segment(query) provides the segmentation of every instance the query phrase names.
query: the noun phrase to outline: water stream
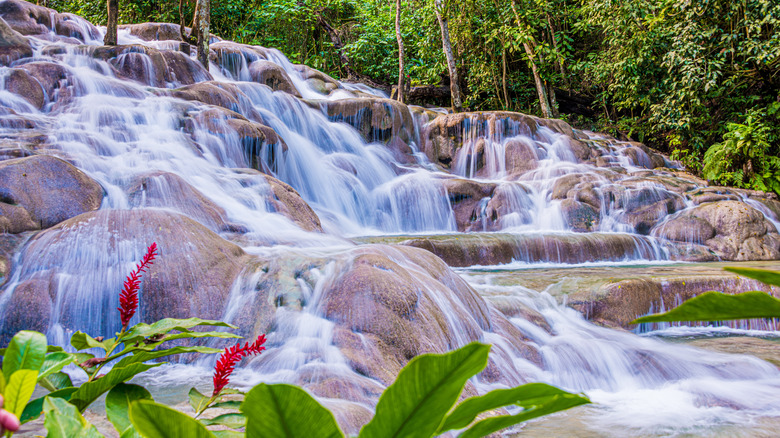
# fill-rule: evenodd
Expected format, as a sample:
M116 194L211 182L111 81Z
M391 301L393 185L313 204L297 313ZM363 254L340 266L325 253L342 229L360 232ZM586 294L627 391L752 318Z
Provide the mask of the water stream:
M112 315L123 277L153 238L159 240L165 224L175 224L161 256L178 257L165 267L182 288L212 287L219 298L174 302L183 313L202 311L243 326L245 335L254 335L252 324L269 321L269 350L240 369L233 382L244 389L260 381L297 383L318 395L353 433L369 416L388 378L353 356L385 359L389 370L409 358L389 354L456 348L476 339L493 344L490 371L470 382L473 393L538 380L588 394L597 404L566 417L567 430L541 421L527 427L531 434L576 435L581 429L599 436L714 435L740 429L757 431L780 416L780 372L774 365L751 356L716 353L594 325L547 289L495 283L484 259L469 261L456 275L431 256L406 247L365 245L366 239L461 239L455 247L475 237L513 248L504 267L530 277L540 275L538 262L562 269L620 263L667 262L700 239L693 235L689 243L672 242L650 228L696 205L668 186L651 179L652 157L639 148L588 132L575 139L553 126L509 118L488 121L476 114L460 125L462 145L453 155L450 169L430 159L427 121L441 113L415 108L385 106L385 117L370 105L335 116L332 107L386 95L364 86L325 82L276 51L221 42L207 73L190 54L170 54L167 62L179 62L179 77L160 78L155 53L179 50L174 42L147 41L120 29L119 44L129 45L112 58L97 54L104 30L76 20L84 38L80 45L51 33L29 37L35 54L0 70L0 104L6 113L0 124L2 138L19 138L18 117L28 121L46 140L31 152L63 157L101 185L105 192L100 213L83 222L31 237L18 247L0 295L0 334L17 330L7 316L9 302L36 284L43 284L53 303L45 329L50 340L62 345L76 328L99 336L119 329ZM384 308L367 293L353 313L339 310L340 294L361 266L400 289L387 300L413 300L418 311L412 320L371 320L373 310ZM41 109L5 88L14 70L34 61L62 69L55 92ZM161 367L145 378L164 401L173 401L191 383L207 388L210 362ZM264 173L290 185L316 213L325 232L307 231L277 207L274 189ZM253 80L253 73L270 62L287 76L300 98ZM229 240L215 249L177 238L174 231L190 232L189 218L166 222L172 213L186 216L214 234L207 242ZM200 271L199 254L213 252L213 266L235 263L227 286L216 285ZM426 333L424 342L389 346L383 335L405 327ZM271 127L279 139L249 142L236 124ZM485 234L464 234L463 199L474 201L468 228ZM743 198L777 226L778 218L760 202ZM566 181L591 185L567 198ZM466 195L465 186L492 189L490 196ZM210 102L226 99L220 107L188 98L187 90ZM482 258L490 245L481 242L473 253ZM522 162L512 161L508 150L521 152ZM144 74L127 78L132 65ZM404 160L396 152L403 136Z

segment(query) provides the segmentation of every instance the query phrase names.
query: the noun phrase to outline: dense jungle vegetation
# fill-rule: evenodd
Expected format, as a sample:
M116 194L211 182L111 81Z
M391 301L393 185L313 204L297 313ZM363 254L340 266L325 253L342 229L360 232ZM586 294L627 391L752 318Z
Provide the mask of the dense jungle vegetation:
M617 137L644 142L683 161L689 169L717 183L780 192L780 160L778 156L780 129L780 2L769 0L401 0L400 30L405 50L405 74L412 82L410 102L449 106L448 72L437 11L447 19L465 110L509 110L565 119L577 127L611 133ZM355 76L387 87L397 83L399 66L395 27L396 0L212 0L211 25L212 33L235 41L277 48L295 62L304 63L340 78ZM120 0L120 23L151 21L179 22L179 2L159 0ZM97 23L106 23L105 0L49 0L49 7L79 14ZM183 0L184 16L192 16L195 0Z

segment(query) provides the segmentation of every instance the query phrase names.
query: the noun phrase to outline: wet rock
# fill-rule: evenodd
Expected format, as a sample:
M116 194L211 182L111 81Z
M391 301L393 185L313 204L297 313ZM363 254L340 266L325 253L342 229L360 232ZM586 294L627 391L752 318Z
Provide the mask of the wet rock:
M414 161L411 155L412 151L406 144L413 139L414 127L414 121L407 106L390 99L368 98L351 98L328 101L312 101L313 105L322 109L331 120L343 122L355 127L367 141L372 142L376 141L387 142L393 139L403 140L403 144L399 143L393 144L397 147L391 149L398 161L407 163Z
M271 187L273 199L269 200L275 211L287 217L304 230L322 232L322 227L319 218L311 208L291 186L271 176L265 175L266 180Z
M678 216L666 222L658 233L668 232L671 237L683 237L685 242L693 242L700 241L703 236L708 236L704 243L720 257L725 260L770 260L780 258L780 236L772 223L767 220L765 216L751 206L739 201L720 201L718 202L706 203L685 211ZM695 225L688 235L683 232L685 225ZM714 236L709 236L713 232L701 223L707 222L714 231Z
M720 273L704 276L690 276L674 278L649 278L627 279L608 283L595 290L579 290L569 295L568 301L571 306L579 310L589 319L606 326L628 328L632 327L630 322L651 311L658 312L661 308L668 310L674 307L674 303L685 301L704 292L714 290L732 294L755 290L769 291L770 287L757 281L726 273Z
M8 91L18 95L28 101L31 105L37 109L41 109L45 102L44 92L39 82L25 70L15 68L10 70L5 79L5 86Z
M47 103L54 101L55 99L60 100L58 90L67 83L70 73L68 69L62 65L51 62L43 61L34 61L36 62L26 63L19 66L19 69L24 70L36 80L43 91Z
M214 80L209 72L205 70L199 62L178 51L162 50L140 45L119 45L115 46L101 46L84 48L94 57L107 61L116 68L120 76L149 86L165 88L171 86L183 86L195 84L199 82Z
M598 229L600 220L600 215L598 210L591 205L572 199L564 199L561 204L561 210L567 225L574 231L581 232L590 232Z
M15 233L28 230L47 228L82 213L99 209L103 196L103 190L101 186L85 174L67 162L50 156L37 155L31 157L7 160L0 162L0 194L4 220L0 220L4 231Z
M96 27L82 18L70 13L59 13L51 9L20 0L6 0L0 4L0 15L8 24L12 28L23 35L47 35L53 30L56 35L73 38L85 43L88 39L95 39L99 37L100 33Z
M58 313L49 315L46 305L37 306L37 313L26 315L27 321L38 319L56 321L66 330L84 330L95 336L111 334L119 329L119 320L115 309L118 305L118 295L124 277L145 251L147 245L155 241L159 248L158 258L144 276L138 318L145 322L153 322L166 317L179 318L199 317L207 319L222 319L232 285L248 260L243 250L189 218L169 211L149 209L130 210L100 210L79 215L42 232L29 241L22 252L19 273L21 281L46 279L52 300L62 304L57 309ZM9 336L18 330L30 326L16 326L5 322L0 337ZM17 291L5 290L13 299ZM116 290L116 294L107 294L105 290ZM35 290L48 290L44 284ZM88 307L83 307L86 302L93 303Z
M565 263L582 263L594 261L635 259L656 259L657 255L651 243L646 238L623 234L595 233L569 234L539 234L517 235L493 233L485 234L474 233L460 236L430 236L408 239L399 244L426 249L443 259L451 267L465 267L475 265L492 265L509 263L513 261Z
M258 60L249 64L249 71L252 81L264 84L276 91L283 91L301 98L300 94L293 84L289 76L282 67L277 64L270 61L262 60Z
M238 88L231 84L215 82L202 82L195 84L186 86L172 91L165 92L177 98L192 101L197 101L211 105L218 106L236 112L240 113L241 109L237 96L246 97Z
M127 189L128 199L132 207L165 207L174 209L206 226L213 231L221 231L228 228L227 215L224 209L206 197L202 193L191 186L180 176L165 172L155 172L136 178Z
M49 327L54 306L54 295L51 289L50 279L38 278L24 281L16 286L10 298L6 303L4 311L0 309L0 327L16 327L20 330L31 330L46 333ZM1 330L0 335L0 345L6 345L12 335L9 330Z
M484 212L484 217L479 218L487 231L496 231L509 226L517 226L531 223L532 217L527 206L531 204L530 199L528 196L529 189L522 185L517 183L507 183L498 185L492 193Z
M0 18L0 63L7 65L18 59L32 56L32 49L27 39L10 27L4 19Z
M308 83L316 89L324 94L327 94L336 89L341 88L341 85L332 77L320 71L306 65L300 64L295 64L294 67Z
M708 222L701 218L693 216L683 216L681 217L672 219L663 223L653 230L653 235L663 238L680 242L688 242L698 244L705 244L706 241L714 237L716 233L715 228Z
M180 26L172 23L165 23L148 22L136 24L124 25L119 26L119 29L126 29L132 35L140 38L146 41L160 41L171 40L180 41ZM185 27L186 33L189 35L192 29Z
M462 147L465 141L475 138L479 135L485 135L495 141L505 137L523 134L532 136L538 128L540 120L520 113L502 112L479 112L477 113L441 114L426 125L426 132L422 140L424 152L432 162L440 164L446 168L450 168L458 150Z
M535 169L538 165L539 157L536 150L536 146L524 140L510 140L505 145L505 156L507 173L510 175L519 175Z
M496 183L484 183L466 179L450 178L442 181L449 197L450 203L454 213L457 226L459 230L463 231L482 230L483 224L482 222L483 216L481 205L484 199L485 205L496 187Z

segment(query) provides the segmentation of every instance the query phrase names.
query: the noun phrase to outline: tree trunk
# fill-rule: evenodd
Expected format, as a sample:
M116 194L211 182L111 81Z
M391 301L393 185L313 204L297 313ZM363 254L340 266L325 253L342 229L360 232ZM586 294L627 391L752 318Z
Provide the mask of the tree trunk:
M359 76L353 68L351 60L343 51L343 44L337 32L327 21L323 16L322 13L317 13L317 19L318 23L327 33L334 47L347 75L347 78L355 79Z
M395 28L399 52L399 67L398 90L398 94L397 98L399 102L404 103L405 82L404 59L404 48L401 30L401 0L396 0L396 5Z
M118 5L118 0L107 0L107 11L108 15L107 28L106 34L104 38L104 45L117 45Z
M506 51L504 48L503 40L502 43L502 66L503 70L502 75L502 80L503 90L505 105L505 109L510 110L510 102L508 93L507 80L507 62Z
M180 36L182 42L192 45L197 44L197 38L192 35L187 35L186 28L184 9L184 0L179 0L179 14ZM195 28L193 26L192 33L196 34ZM197 13L197 9L196 9L194 17ZM195 18L193 18L194 23Z
M208 71L209 65L209 41L210 37L209 33L210 17L210 0L197 0L197 6L196 25L192 27L197 29L197 58Z
M551 118L553 117L549 100L544 82L542 80L537 68L534 51L528 42L523 42L524 49L528 58L528 62L533 75L543 117L547 118ZM511 0L511 5L516 21L518 27L523 29L522 22L516 8L515 0Z
M441 0L435 0L435 12L441 29L443 48L447 60L447 64L450 78L450 87L453 111L458 112L463 110L462 105L458 74L456 64L451 45L448 26L448 19Z

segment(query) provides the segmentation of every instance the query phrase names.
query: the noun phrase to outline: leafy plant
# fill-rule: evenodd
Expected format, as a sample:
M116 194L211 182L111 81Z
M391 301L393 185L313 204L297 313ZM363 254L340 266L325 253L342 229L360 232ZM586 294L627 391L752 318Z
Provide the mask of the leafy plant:
M425 354L412 359L400 372L395 382L386 389L379 399L374 417L361 429L359 437L430 437L457 429L467 429L460 435L467 438L484 436L527 420L578 406L590 402L582 395L569 393L545 384L533 383L510 389L495 390L484 395L469 398L455 406L468 379L477 374L486 366L490 346L478 343L471 343L457 350L443 354ZM301 388L284 384L259 384L249 391L239 409L246 419L246 437L295 437L332 438L344 436L331 413ZM165 420L171 416L170 408L144 400L131 403L130 419L139 431L149 438L185 436L176 431L178 425ZM521 410L514 414L507 413L479 420L478 415L508 406L516 406ZM180 419L194 436L211 436L198 427L195 420L188 417Z

